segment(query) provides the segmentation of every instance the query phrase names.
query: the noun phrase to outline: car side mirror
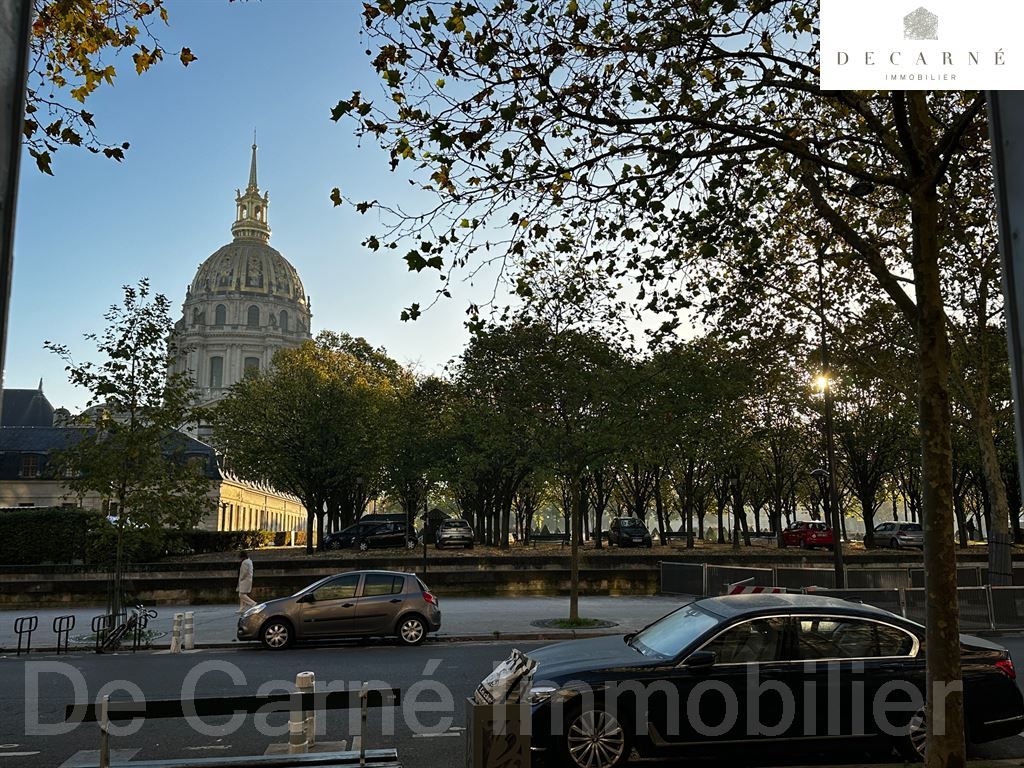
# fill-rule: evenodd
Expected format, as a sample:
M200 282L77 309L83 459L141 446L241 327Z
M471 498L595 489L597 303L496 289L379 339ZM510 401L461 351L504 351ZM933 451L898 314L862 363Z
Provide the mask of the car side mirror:
M312 603L316 602L315 593L310 592L300 597L297 601L299 603Z
M709 669L717 663L717 654L711 651L696 651L689 656L683 663L684 667L697 671Z

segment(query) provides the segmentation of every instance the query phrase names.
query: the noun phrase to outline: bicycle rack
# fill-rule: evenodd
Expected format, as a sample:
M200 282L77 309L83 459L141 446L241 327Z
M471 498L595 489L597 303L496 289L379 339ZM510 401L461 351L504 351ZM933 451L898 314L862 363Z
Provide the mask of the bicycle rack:
M144 632L148 627L148 623L151 617L155 619L156 611L144 610L140 613L136 614L137 620L134 628L132 652L135 653L141 646Z
M20 656L22 651L23 637L25 642L24 650L26 654L30 653L31 640L31 636L38 626L38 616L28 616L15 619L14 628L18 636L18 640L17 655Z
M53 621L53 630L57 637L57 653L59 656L63 645L63 653L67 654L69 651L69 638L70 632L75 628L76 619L74 615L65 615L55 617Z
M91 624L91 628L95 639L95 653L102 653L102 648L107 636L113 628L114 624L113 619L115 618L110 614L104 614L93 617Z

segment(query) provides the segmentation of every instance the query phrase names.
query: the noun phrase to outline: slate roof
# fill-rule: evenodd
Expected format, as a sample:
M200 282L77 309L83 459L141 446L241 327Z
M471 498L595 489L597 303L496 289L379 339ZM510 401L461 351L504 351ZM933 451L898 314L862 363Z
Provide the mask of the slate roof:
M0 403L0 427L53 427L54 409L44 394L41 386L37 389L3 389L2 405Z
M88 430L82 427L1 427L0 432L0 454L12 454L31 453L47 455L53 451L64 449L78 441ZM165 440L167 452L182 453L186 455L202 455L206 456L205 473L210 479L220 479L221 475L214 448L181 432L170 432ZM9 475L11 469L6 462L0 461L0 475Z

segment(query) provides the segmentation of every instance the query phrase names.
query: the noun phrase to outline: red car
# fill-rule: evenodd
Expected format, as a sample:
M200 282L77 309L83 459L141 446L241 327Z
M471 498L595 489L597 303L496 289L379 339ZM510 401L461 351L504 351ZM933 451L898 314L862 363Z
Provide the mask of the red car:
M834 542L833 532L824 522L810 521L799 521L783 531L783 539L786 546L798 546L805 549L811 549L817 547L832 549Z

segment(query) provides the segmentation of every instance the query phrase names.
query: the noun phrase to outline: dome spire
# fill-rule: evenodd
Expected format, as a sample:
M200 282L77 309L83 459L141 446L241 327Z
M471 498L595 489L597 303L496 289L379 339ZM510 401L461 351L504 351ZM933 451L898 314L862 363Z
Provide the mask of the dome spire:
M249 178L248 184L243 194L236 189L236 220L230 229L236 240L241 239L268 241L271 231L268 222L269 194L265 193L261 196L258 186L257 173L256 153L257 149L255 128L254 130Z
M254 128L253 136L252 153L250 171L247 192L254 191L258 191L257 176L257 167L256 152L257 148L256 139L256 129Z

